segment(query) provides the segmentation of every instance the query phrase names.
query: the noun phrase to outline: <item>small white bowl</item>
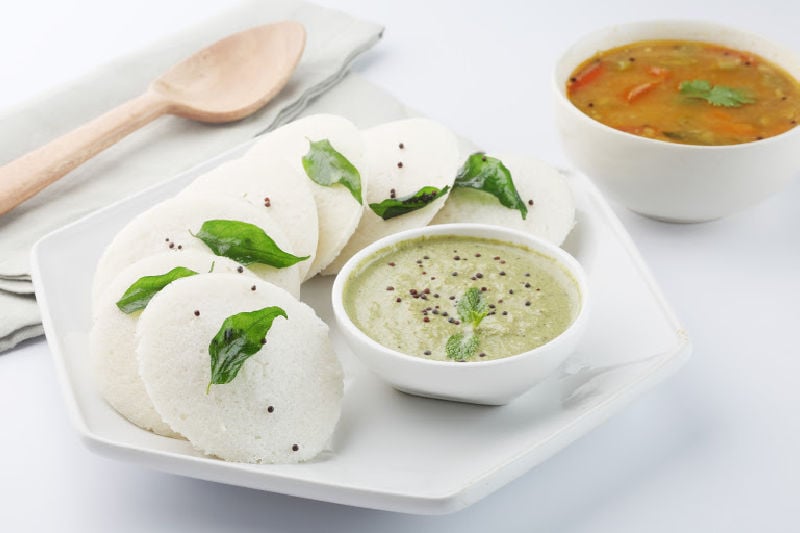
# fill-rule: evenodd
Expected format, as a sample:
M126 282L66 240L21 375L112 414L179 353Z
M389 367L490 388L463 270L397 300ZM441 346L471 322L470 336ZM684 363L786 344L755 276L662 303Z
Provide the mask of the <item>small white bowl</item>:
M504 405L548 377L574 350L586 327L588 316L588 297L586 276L580 264L568 253L548 242L525 233L501 227L481 224L451 224L432 226L401 232L378 240L349 259L335 279L332 290L332 304L338 327L356 356L374 373L397 389L413 395L464 402L491 405ZM572 276L576 283L580 300L577 314L573 322L563 333L544 345L521 354L490 361L460 362L430 360L405 354L385 347L361 331L352 321L344 308L342 294L346 282L357 265L380 250L406 240L431 235L470 236L495 239L522 245L552 258Z
M642 40L661 39L682 39L710 42L755 53L782 67L790 74L800 79L800 61L793 52L754 34L711 23L692 21L671 21L667 20L632 23L610 27L585 36L565 52L556 65L553 81L556 98L556 121L565 151L576 167L595 181L614 199L634 211L652 218L673 222L698 222L716 219L760 202L786 185L800 168L800 126L779 135L746 144L720 146L699 146L678 144L637 136L611 128L589 117L572 104L566 94L566 81L578 65L598 52Z

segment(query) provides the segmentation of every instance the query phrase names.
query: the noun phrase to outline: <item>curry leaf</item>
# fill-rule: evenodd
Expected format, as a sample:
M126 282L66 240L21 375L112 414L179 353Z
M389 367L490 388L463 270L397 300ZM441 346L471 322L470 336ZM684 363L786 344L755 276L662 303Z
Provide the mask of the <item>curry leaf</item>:
M520 210L523 221L527 217L527 208L520 196L513 182L511 174L502 161L479 152L469 156L459 171L453 187L462 187L478 189L495 196L502 205L508 208Z
M151 299L162 289L172 282L180 278L196 275L198 273L182 266L177 266L165 274L141 277L131 285L128 288L120 299L116 303L117 307L123 312L128 314L145 308Z
M244 222L231 220L209 220L204 222L197 234L191 234L200 239L217 255L227 257L245 265L253 263L261 263L280 268L291 266L306 259L310 256L299 257L284 251L258 226Z
M334 149L328 139L323 139L316 141L309 141L309 151L302 159L302 164L307 176L316 183L323 186L330 186L340 183L349 190L358 203L362 204L361 178L357 168L343 155Z
M239 371L247 359L258 352L267 343L267 335L272 326L274 319L280 316L289 319L286 313L281 307L273 306L254 311L238 313L227 317L223 322L218 332L210 342L208 349L211 360L211 378L206 389L207 394L212 384L224 384L229 383L237 376Z
M450 336L446 343L446 352L447 358L462 362L474 356L479 344L479 339L477 335L473 333L469 335L465 335L461 333L457 333Z
M488 310L486 302L481 291L474 287L468 289L456 304L457 311L460 317L463 322L471 324L473 328L477 328L482 320L488 314Z
M744 104L754 103L755 99L748 95L744 90L720 85L716 85L712 86L711 83L705 80L690 80L679 83L679 90L681 94L689 98L695 98L704 100L714 106L733 107L739 107Z
M433 186L426 186L421 188L416 192L403 197L386 199L378 203L370 203L369 206L375 214L386 220L423 208L444 195L448 192L450 186L446 186L441 189Z

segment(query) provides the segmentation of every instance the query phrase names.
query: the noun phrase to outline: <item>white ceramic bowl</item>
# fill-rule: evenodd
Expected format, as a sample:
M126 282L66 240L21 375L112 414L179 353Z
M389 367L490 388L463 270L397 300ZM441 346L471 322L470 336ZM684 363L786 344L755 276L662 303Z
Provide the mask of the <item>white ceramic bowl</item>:
M755 53L781 66L800 80L800 61L793 52L756 35L716 24L696 21L649 21L610 27L585 36L566 51L557 63L553 80L556 99L556 121L566 154L579 169L595 181L610 196L633 211L661 220L676 222L695 222L711 220L727 215L759 202L782 188L800 168L800 128L796 127L780 135L745 144L722 146L697 146L677 144L641 137L611 128L587 116L570 102L566 94L566 81L578 65L598 52L637 41L655 39L685 39L711 42Z
M501 227L479 224L451 224L433 226L401 232L381 239L357 253L344 265L334 282L332 292L332 304L337 323L351 349L370 370L397 389L414 395L488 405L501 405L507 403L543 380L555 370L575 348L586 326L588 314L588 297L586 276L578 262L568 253L546 241L525 233ZM342 294L346 282L357 265L380 250L405 240L432 235L466 235L500 240L519 244L552 258L569 272L576 282L580 299L578 312L572 325L560 335L539 348L517 355L489 361L459 362L430 360L404 354L383 346L360 330L351 320L344 308Z

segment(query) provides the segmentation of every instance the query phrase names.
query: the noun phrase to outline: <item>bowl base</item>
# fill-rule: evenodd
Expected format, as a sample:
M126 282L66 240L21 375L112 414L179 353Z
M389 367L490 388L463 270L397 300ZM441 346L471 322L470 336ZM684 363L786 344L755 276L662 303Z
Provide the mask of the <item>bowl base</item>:
M436 400L479 405L493 407L505 405L510 402L513 398L509 399L499 399L495 398L491 399L469 398L463 397L456 397L402 387L395 385L391 386L398 391L413 396Z
M691 224L711 222L718 220L723 217L701 218L681 218L658 215L650 214L635 210L636 209L629 209L633 212L644 217L661 222L676 224Z

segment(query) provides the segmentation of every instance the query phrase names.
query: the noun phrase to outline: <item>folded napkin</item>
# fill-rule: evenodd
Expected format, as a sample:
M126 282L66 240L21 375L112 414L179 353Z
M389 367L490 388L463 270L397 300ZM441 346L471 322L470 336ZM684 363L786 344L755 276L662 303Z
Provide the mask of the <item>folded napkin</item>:
M227 12L138 53L101 68L68 87L0 115L0 163L8 162L143 92L150 81L193 52L231 33L262 24L284 20L297 20L307 29L307 42L304 54L290 82L269 105L245 120L228 125L205 125L174 117L164 117L113 146L14 210L0 217L0 352L7 351L26 338L41 335L42 330L30 280L29 254L31 246L41 236L92 211L130 195L297 117L311 102L344 79L351 61L378 42L383 30L382 26L356 19L346 14L296 0L248 0ZM344 95L340 90L336 98L359 101L359 94ZM369 84L356 82L347 85L363 86L368 93L374 90Z

